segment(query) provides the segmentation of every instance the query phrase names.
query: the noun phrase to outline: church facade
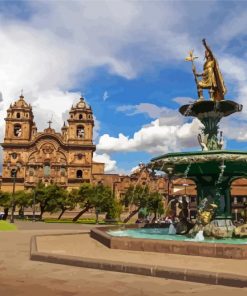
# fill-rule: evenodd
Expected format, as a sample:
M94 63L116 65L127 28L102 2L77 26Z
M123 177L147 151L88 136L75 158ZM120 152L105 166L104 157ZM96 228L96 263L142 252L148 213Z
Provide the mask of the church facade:
M85 102L84 98L80 98L79 102L71 108L67 122L61 129L61 132L56 132L51 126L51 121L48 127L42 132L38 131L35 123L31 105L27 103L22 95L19 99L11 105L7 111L4 142L0 145L3 147L3 159L2 182L1 191L12 191L13 186L13 182L15 182L16 191L35 187L38 182L42 182L46 184L50 184L54 183L68 189L77 188L84 182L92 182L104 174L104 163L98 163L93 160L93 154L96 148L93 142L93 132L94 122L92 108Z

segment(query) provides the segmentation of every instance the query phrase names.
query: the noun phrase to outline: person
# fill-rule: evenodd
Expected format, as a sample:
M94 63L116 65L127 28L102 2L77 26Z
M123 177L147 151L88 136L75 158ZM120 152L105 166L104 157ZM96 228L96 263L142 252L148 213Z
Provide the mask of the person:
M203 99L203 89L209 89L210 97L211 100L218 101L224 100L224 95L226 94L227 90L224 84L224 81L218 65L218 63L213 54L211 50L207 44L205 39L202 40L203 44L205 47L205 57L206 61L203 68L203 73L200 74L195 72L194 73L196 77L202 77L202 79L197 81L197 85L199 97L201 99Z

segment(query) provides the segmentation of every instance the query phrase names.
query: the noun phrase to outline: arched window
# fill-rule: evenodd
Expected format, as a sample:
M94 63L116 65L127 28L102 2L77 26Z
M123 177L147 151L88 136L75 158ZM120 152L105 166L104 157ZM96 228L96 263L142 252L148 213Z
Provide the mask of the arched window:
M16 118L20 118L20 113L18 112L17 111Z
M31 168L29 170L29 176L34 176L34 170L35 169Z
M79 114L79 119L83 119L83 115L81 114Z
M83 139L84 137L84 127L82 125L78 125L80 126L77 126L77 138L79 138Z
M12 178L16 178L17 176L17 170L16 169L12 169L11 172L11 176Z
M66 169L63 167L61 167L60 172L61 176L65 176L66 174Z
M19 124L15 124L14 127L14 136L19 137L20 137L22 132L21 129L21 125Z
M44 176L46 177L50 176L50 170L51 172L50 165L49 163L45 163L44 166Z
M82 179L83 174L82 171L83 170L77 170L76 175L76 177Z

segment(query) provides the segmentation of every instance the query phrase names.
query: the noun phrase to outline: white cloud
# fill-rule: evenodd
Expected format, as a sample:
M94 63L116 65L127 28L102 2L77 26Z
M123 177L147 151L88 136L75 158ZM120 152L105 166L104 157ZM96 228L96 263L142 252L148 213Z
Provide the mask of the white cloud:
M198 134L200 123L195 119L190 123L186 123L182 125L165 125L161 124L160 120L156 119L146 126L142 127L139 131L135 132L132 138L131 138L120 133L118 137L112 137L108 134L104 134L99 138L99 142L97 146L98 151L107 153L116 152L120 152L143 151L151 153L167 153L165 152L180 150L185 147L193 147L197 145L196 139L196 135Z
M150 118L155 119L159 118L160 122L160 125L175 125L182 124L184 120L183 120L182 116L180 116L177 110L172 109L165 107L161 107L154 104L148 103L141 103L137 105L124 105L120 106L115 110L126 113L126 115L131 116L138 114L145 114L149 116Z
M134 167L129 171L132 173L133 173L139 169L140 169L140 166L139 165Z
M105 163L105 172L107 173L116 172L117 170L116 161L111 159L109 155L105 153L101 154L94 153L93 160L97 162L100 162Z
M103 95L103 101L106 101L109 97L108 92L106 90Z
M172 100L180 105L182 105L189 104L195 102L195 99L194 99L190 97L177 97Z

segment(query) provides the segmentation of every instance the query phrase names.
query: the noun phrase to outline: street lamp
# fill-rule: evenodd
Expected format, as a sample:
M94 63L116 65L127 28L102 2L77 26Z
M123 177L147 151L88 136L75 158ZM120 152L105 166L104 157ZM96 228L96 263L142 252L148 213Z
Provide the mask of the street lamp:
M14 223L14 219L15 205L15 187L16 183L17 173L20 169L21 168L21 164L20 163L16 163L15 167L10 165L12 164L8 163L8 169L11 169L11 175L13 182L12 196L11 203L11 212L10 223Z
M36 197L36 187L34 188L33 197L33 216L32 220L34 223L35 219L35 211Z

